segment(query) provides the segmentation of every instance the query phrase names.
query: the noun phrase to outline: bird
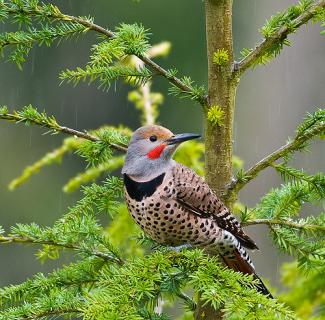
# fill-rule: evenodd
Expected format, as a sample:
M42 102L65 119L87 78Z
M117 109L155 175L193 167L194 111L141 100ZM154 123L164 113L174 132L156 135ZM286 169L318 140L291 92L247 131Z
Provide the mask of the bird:
M257 274L246 249L254 250L258 248L256 244L245 232L236 218L209 186L202 177L191 169L173 160L173 155L180 144L193 139L200 138L199 134L188 133L174 134L167 128L157 125L147 125L137 129L132 135L127 151L124 165L122 171L126 204L129 212L134 220L150 238L160 244L175 248L186 246L204 249L208 254L218 255L225 265L234 270L246 274L252 274L253 278L257 279L256 290L272 298L271 294Z

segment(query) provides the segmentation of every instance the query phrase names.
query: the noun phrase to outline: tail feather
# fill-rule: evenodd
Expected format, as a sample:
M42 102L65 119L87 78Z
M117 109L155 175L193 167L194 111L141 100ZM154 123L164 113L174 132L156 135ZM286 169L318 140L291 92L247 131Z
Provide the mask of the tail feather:
M254 277L256 280L257 278L259 282L256 284L256 288L258 292L260 292L265 295L272 299L274 299L273 295L270 292L258 275L255 273L254 272Z
M256 273L254 268L252 264L247 261L247 259L243 258L240 253L240 252L236 250L234 257L231 258L223 256L223 260L226 265L230 268L238 272L242 272L244 274L252 274L254 278L258 280L258 282L255 287L257 291L262 293L270 298L274 298L270 292L265 285L258 275Z

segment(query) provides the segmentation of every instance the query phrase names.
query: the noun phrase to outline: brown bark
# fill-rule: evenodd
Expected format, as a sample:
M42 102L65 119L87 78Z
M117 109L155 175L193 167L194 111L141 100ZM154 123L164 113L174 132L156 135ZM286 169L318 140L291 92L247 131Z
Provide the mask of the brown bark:
M205 4L206 16L206 32L207 44L208 66L208 93L209 105L205 110L207 113L210 106L219 106L224 112L223 126L217 126L212 123L205 116L205 136L206 150L205 159L206 179L210 186L216 193L222 197L226 184L230 181L232 174L232 164L231 160L232 156L233 130L234 105L235 101L236 81L232 77L233 52L232 39L232 0L206 0ZM213 63L213 54L219 49L223 49L227 50L230 60L221 66ZM234 199L222 199L230 206L231 206Z
M234 108L236 85L236 79L232 78L233 51L232 34L232 0L205 0L206 24L207 53L208 63L208 100L209 104L205 108L206 115L205 120L205 140L206 148L205 161L206 179L211 188L215 191L217 195L221 196L226 204L231 208L235 199L231 199L223 197L226 185L230 182L232 175L232 159L233 127ZM221 310L215 310L211 305L207 304L203 307L203 302L199 300L195 315L195 320L219 320L224 318ZM216 126L207 119L207 112L211 106L219 106L224 113L223 126ZM219 49L223 49L227 50L229 58L225 64L219 65L213 63L213 55Z
M208 93L209 105L205 110L207 113L210 106L219 106L224 112L223 126L217 126L212 123L206 118L205 123L206 158L205 163L206 175L206 179L210 186L216 193L222 197L225 189L226 184L230 182L232 175L232 163L233 125L235 94L237 82L232 77L233 51L232 36L232 0L206 0L205 4L206 10L206 28L208 67ZM213 54L219 49L223 49L227 50L230 60L221 66L213 63ZM229 199L223 198L227 205L232 206L234 199Z

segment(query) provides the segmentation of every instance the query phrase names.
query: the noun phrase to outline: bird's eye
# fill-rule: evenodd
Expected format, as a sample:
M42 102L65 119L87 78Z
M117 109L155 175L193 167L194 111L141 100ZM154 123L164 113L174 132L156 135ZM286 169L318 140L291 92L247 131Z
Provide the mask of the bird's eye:
M149 140L152 142L158 141L157 140L157 136L155 135L151 135L153 136L150 136Z

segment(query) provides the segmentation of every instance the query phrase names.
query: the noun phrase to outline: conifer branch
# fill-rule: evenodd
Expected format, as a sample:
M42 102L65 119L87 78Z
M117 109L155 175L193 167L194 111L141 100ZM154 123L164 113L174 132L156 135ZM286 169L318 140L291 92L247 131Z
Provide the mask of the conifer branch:
M9 243L30 244L34 244L47 245L69 249L75 250L78 251L84 251L84 248L81 247L76 244L68 243L60 243L53 241L38 240L36 239L25 237L14 235L7 236L3 235L0 235L0 244L2 243L4 244ZM123 264L123 261L119 258L115 256L105 253L98 251L93 251L89 253L92 255L103 259L107 261L111 261L121 265Z
M56 133L61 132L65 134L73 136L94 142L98 142L102 140L98 137L97 137L86 132L82 132L68 127L59 125L53 117L49 117L44 113L38 113L36 109L31 106L27 106L20 112L8 113L8 110L4 107L0 108L0 119L6 120L12 122L30 124L32 124L50 129L50 132ZM126 152L127 148L118 144L110 143L110 146L117 151Z
M247 221L241 224L242 226L257 225L263 224L268 226L277 225L284 226L296 229L302 230L306 229L311 230L316 230L325 233L325 225L318 225L303 223L295 222L290 220L270 219L255 219L253 220Z
M319 14L319 11L325 8L325 0L320 0L312 4L309 2L311 4L307 10L302 10L301 14L293 20L286 23L282 26L280 24L279 29L273 32L268 36L252 50L248 52L244 58L234 65L232 76L234 77L241 74L251 67L260 63L258 62L264 55L268 56L265 62L276 55L279 48L281 49L283 44L285 44L286 39L288 35L295 32L297 28L307 23ZM281 47L277 48L278 44ZM261 63L264 64L263 60Z
M298 133L294 139L270 154L261 160L246 171L244 172L239 172L236 178L233 178L232 182L228 185L226 193L226 198L233 194L237 194L241 189L253 179L263 170L270 166L276 161L281 158L285 158L290 154L295 151L304 149L306 147L306 143L311 139L325 133L325 111L321 109L312 115L309 115L305 122L298 129Z
M110 39L116 39L116 33L98 25L93 22L93 19L85 17L78 17L64 14L56 7L52 5L37 5L24 7L24 6L19 7L6 5L5 3L1 3L0 9L4 9L4 16L21 14L27 17L33 17L45 19L52 22L56 22L60 21L64 23L69 23L86 28L83 30L76 30L77 33L81 31L85 32L89 30L94 31ZM208 100L205 94L199 96L193 95L194 88L185 81L175 76L175 73L165 69L152 60L146 53L134 51L129 53L138 57L146 65L158 75L165 77L172 85L176 87L185 95L191 96L203 106L208 105ZM56 35L52 37L55 38L61 34Z
M134 54L154 71L159 75L164 77L172 84L179 89L185 94L192 95L193 89L190 85L181 79L176 77L174 73L167 70L162 67L152 60L148 55L142 54ZM95 31L102 34L111 39L115 39L115 33L100 26L88 20L78 17L67 15L63 15L65 19L85 26L91 30ZM201 97L197 97L198 102L203 106L208 105L208 99L206 95Z

